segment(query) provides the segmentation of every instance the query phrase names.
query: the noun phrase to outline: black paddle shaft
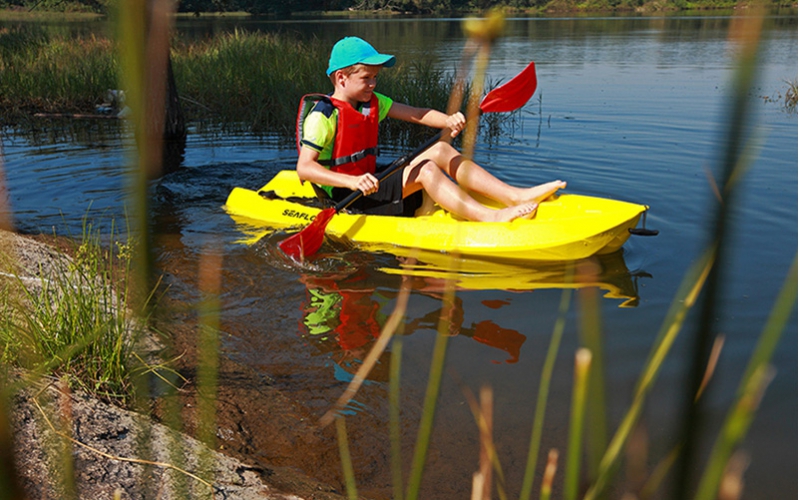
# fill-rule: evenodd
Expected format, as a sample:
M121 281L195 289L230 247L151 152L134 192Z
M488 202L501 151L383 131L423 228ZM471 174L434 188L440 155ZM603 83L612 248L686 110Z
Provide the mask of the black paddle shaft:
M413 151L402 156L396 159L375 177L380 182L399 171L410 163L415 158L432 146L450 129L443 129L418 147ZM335 212L340 212L348 207L363 195L363 191L356 190L334 206Z

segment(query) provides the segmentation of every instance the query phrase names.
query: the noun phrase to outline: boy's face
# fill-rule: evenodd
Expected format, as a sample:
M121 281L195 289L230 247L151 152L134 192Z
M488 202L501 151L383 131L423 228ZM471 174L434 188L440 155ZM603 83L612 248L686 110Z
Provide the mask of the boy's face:
M346 76L342 71L337 77L337 82L341 87L347 98L359 102L366 102L370 100L377 82L377 78L382 66L377 66L359 65L355 71Z

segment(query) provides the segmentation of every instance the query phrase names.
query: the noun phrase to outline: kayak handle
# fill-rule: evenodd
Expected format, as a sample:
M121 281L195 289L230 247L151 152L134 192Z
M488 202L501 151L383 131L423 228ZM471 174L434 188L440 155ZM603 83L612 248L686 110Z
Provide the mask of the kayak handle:
M643 215L642 222L642 228L629 228L628 230L631 235L642 236L655 236L659 234L659 230L647 229L646 224L647 210L645 210Z

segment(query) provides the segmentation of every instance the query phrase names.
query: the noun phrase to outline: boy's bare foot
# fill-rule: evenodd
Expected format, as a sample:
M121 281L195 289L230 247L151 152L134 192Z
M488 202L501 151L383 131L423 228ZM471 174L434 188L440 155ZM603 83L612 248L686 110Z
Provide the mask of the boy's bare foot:
M557 191L566 187L566 182L559 180L554 181L524 189L520 189L519 193L517 194L516 199L519 203L526 202L541 202L553 194Z
M535 202L530 202L494 211L493 216L493 221L498 222L509 222L518 218L529 218L534 215L539 204Z

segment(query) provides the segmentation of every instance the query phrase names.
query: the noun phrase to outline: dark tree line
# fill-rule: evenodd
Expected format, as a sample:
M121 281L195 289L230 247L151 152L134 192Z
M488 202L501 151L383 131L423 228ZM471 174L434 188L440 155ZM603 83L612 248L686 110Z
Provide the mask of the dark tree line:
M521 8L542 6L549 0L178 0L178 11L186 13L204 13L245 12L257 15L270 15L283 16L308 12L333 11L378 11L423 14L430 14L463 11L485 10L495 6L508 6ZM97 12L105 12L116 0L0 0L0 8L23 8L27 10L77 10Z
M254 14L288 15L294 13L329 11L344 11L348 10L363 11L385 11L422 14L463 10L484 9L497 5L507 5L515 3L530 4L536 0L461 0L180 0L179 11L184 12L229 12L242 11Z
M395 12L417 14L437 14L472 11L481 11L500 6L523 9L550 7L560 10L570 10L580 4L592 6L599 10L642 6L651 0L386 0L178 0L178 11L184 13L208 13L245 12L255 15L284 16L314 12L333 11ZM23 8L27 10L79 10L97 12L106 12L117 0L0 0L0 8ZM696 7L714 8L733 6L736 0L696 0L691 2ZM691 4L688 0L667 0L658 3L662 8L681 9ZM795 0L772 0L768 2L775 5L791 3Z

